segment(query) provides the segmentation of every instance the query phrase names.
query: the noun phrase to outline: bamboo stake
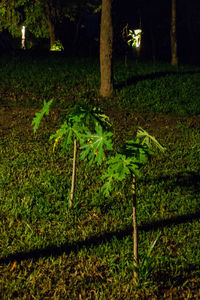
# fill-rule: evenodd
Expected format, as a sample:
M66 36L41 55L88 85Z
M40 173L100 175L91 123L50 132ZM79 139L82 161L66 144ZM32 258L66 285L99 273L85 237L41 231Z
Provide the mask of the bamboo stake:
M136 178L134 174L133 173L132 185L133 203L133 211L132 209L133 217L133 250L134 270L133 283L136 284L138 280L138 236L137 227L136 210Z
M69 207L72 207L73 199L74 192L75 180L75 176L76 160L77 144L76 139L74 139L74 145L73 160L73 167L72 176L71 191L69 201Z

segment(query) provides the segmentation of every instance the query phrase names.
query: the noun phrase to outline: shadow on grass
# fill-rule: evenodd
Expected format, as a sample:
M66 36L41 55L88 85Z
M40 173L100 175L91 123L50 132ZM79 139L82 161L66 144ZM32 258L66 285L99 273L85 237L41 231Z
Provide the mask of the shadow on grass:
M101 235L88 238L88 239L72 243L66 243L60 246L56 246L54 245L39 249L32 250L28 252L22 252L10 255L6 257L0 259L0 264L7 264L14 261L18 262L29 259L33 259L36 260L42 257L46 257L52 256L56 257L61 255L64 253L68 254L72 251L76 253L84 247L88 247L97 246L104 243L111 241L115 236L119 240L123 239L125 236L132 235L132 227L128 225L125 229L117 231L111 232L107 232ZM183 223L194 221L200 219L200 211L186 215L182 215L167 219L164 219L153 222L140 225L138 229L141 231L147 231L161 229L165 227L169 227Z
M196 194L200 192L200 170L198 170L198 172L189 171L182 173L184 172L179 172L170 176L169 175L165 176L159 176L155 178L150 179L148 178L142 179L143 183L148 184L150 182L155 185L164 182L164 190L169 191L174 190L177 186L181 187L182 190L186 189L191 192Z
M152 80L156 79L170 75L172 75L181 76L186 74L191 75L200 73L200 71L193 71L179 72L172 71L168 72L156 72L151 74L134 76L127 79L126 80L119 83L115 85L115 89L121 89L127 86L130 86L137 83L137 82L145 80Z
M173 270L169 268L164 271L159 270L153 274L154 282L158 283L158 288L157 293L158 299L161 299L161 295L163 296L162 299L186 299L189 291L190 295L190 299L198 299L200 298L196 298L197 294L199 295L199 285L200 281L197 274L199 274L200 269L198 265L192 264L188 264L187 268L182 268L178 274L174 274ZM194 275L191 271L195 272L199 272ZM169 298L165 296L169 294Z

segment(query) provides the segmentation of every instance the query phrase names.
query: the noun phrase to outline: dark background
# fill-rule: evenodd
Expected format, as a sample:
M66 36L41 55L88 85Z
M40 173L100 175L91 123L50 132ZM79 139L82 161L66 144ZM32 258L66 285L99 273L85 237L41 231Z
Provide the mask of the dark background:
M169 61L171 57L170 42L171 10L171 0L112 0L114 40L113 49L114 57L119 57L123 58L125 54L129 57L136 58L136 53L127 44L122 35L123 28L128 24L130 29L135 29L141 26L143 32L142 36L141 59ZM99 56L100 13L90 14L83 10L77 21L72 22L67 19L63 19L62 23L56 24L56 34L62 42L65 49L64 54L68 55L91 56ZM176 19L177 33L178 57L180 63L185 63L200 64L200 0L177 0L176 7L177 21ZM20 39L13 38L7 31L3 31L0 35L0 47L1 53L15 50L20 48L21 43ZM36 39L26 28L26 39L27 43L31 40L34 46L28 49L32 51L36 50L40 51L49 49L49 39Z

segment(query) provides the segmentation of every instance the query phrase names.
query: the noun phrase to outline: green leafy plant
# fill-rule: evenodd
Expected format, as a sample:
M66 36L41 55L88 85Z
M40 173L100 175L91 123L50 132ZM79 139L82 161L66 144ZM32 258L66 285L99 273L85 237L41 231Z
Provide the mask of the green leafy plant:
M102 178L105 182L102 188L103 192L107 196L111 193L112 189L113 182L117 180L118 181L128 180L128 176L132 182L131 186L131 190L133 198L133 208L132 212L133 220L133 249L134 271L134 276L133 280L136 284L138 280L138 236L136 210L136 176L140 176L140 169L148 162L148 157L154 154L152 147L154 146L163 152L165 149L157 140L146 131L139 127L136 137L136 141L132 140L127 141L123 148L114 156L110 158L107 162L108 167Z
M77 143L79 143L81 152L80 158L83 160L87 160L90 166L94 161L98 166L102 164L106 157L105 151L113 150L111 126L109 119L99 108L89 105L77 104L72 110L56 133L50 136L50 140L54 139L54 150L59 140L62 140L62 147L64 151L69 150L69 144L74 143L73 165L72 176L71 195L70 193L69 205L71 208L73 199L75 176ZM134 283L138 282L138 244L137 231L136 208L136 176L139 176L141 168L147 163L149 157L155 153L152 151L153 145L161 151L165 150L157 140L146 131L139 127L136 137L136 140L128 140L122 148L113 156L108 156L106 164L108 166L101 178L105 182L102 187L102 191L106 197L112 192L113 182L118 181L130 180L132 181L131 186L131 190L133 198L133 248L134 270ZM36 131L44 114L48 114L52 100L48 102L44 102L44 106L40 113L37 113L32 123L34 126L34 132ZM107 127L108 131L105 130Z
M53 99L52 99L48 102L47 103L44 99L44 104L42 110L41 109L40 113L36 113L34 118L32 122L33 127L34 125L33 130L35 134L37 130L42 119L44 115L49 115L49 109L53 101Z
M88 141L88 143L82 145L81 147L82 151L81 155L81 159L84 160L87 158L89 162L89 165L91 165L93 161L97 163L99 165L101 165L104 159L105 155L105 149L107 150L111 150L113 149L112 142L110 138L113 134L110 132L104 132L102 127L97 123L95 127L95 131L96 132L92 133L89 131L86 132L86 138Z
M60 128L56 133L50 136L50 140L54 139L53 151L55 151L55 148L59 141L62 141L61 146L63 151L65 152L69 150L69 146L73 143L74 147L73 154L73 163L72 176L71 191L69 199L69 205L71 208L73 199L75 182L76 165L77 145L78 142L81 150L81 154L80 158L85 161L86 157L90 166L94 162L100 165L104 159L106 150L112 150L112 144L111 140L112 132L106 132L105 129L112 128L108 117L97 107L91 105L81 104L76 104L73 108ZM43 116L49 113L49 108L52 102L52 99L48 102L44 101L44 105L40 113L37 113L32 122L32 125L34 125L34 131L35 133Z

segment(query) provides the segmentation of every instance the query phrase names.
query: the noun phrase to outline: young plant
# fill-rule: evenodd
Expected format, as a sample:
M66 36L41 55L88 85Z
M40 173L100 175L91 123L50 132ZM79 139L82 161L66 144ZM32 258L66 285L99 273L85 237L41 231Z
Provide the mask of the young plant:
M69 144L74 143L74 149L72 179L71 192L69 202L69 206L72 206L73 195L74 191L76 156L77 142L79 143L81 152L80 158L83 160L87 160L90 166L93 162L100 166L105 159L105 151L109 150L113 150L112 139L111 141L112 133L110 130L111 126L108 117L102 113L100 109L89 105L83 105L77 104L56 133L50 136L50 139L55 139L53 148L54 150L59 140L62 140L62 147L64 151L69 150ZM148 157L154 154L151 147L156 146L161 151L165 150L153 136L149 135L146 131L139 127L136 137L136 140L128 140L122 148L113 156L109 157L106 163L108 167L104 174L100 178L105 181L101 189L106 197L111 193L114 180L115 181L122 181L131 178L131 190L133 198L133 209L132 213L133 217L133 247L134 275L133 280L135 284L138 280L138 240L136 212L136 176L139 176L141 168L147 163ZM52 102L52 100L47 103L44 101L44 106L40 113L37 113L32 123L34 126L34 131L35 133L44 114L49 114L49 108ZM104 129L110 129L107 131Z
M151 149L153 145L154 145L162 151L165 150L153 136L149 135L146 131L141 128L139 128L137 132L136 140L131 140L127 141L123 148L114 156L110 158L107 162L108 167L102 178L105 182L102 188L105 195L108 196L112 190L112 185L115 180L120 181L127 180L129 176L132 182L131 186L131 190L133 198L133 207L132 211L133 221L133 249L134 271L134 275L133 280L135 284L138 280L138 232L137 227L136 204L136 176L140 176L140 170L147 162L149 156L155 154Z
M73 206L72 205L74 192L75 182L76 164L77 146L78 142L81 150L81 154L80 158L85 161L86 157L90 166L94 162L100 166L105 156L105 150L112 150L112 143L110 137L112 136L112 132L108 132L104 131L108 128L112 128L109 119L106 115L101 112L100 108L90 105L82 104L78 104L73 107L71 112L56 133L50 136L50 140L54 139L53 152L55 148L59 141L63 141L61 145L64 152L68 151L70 144L74 144L73 157L73 167L72 172L71 191L69 199L69 207ZM49 114L49 108L53 100L51 100L48 102L44 101L44 105L40 113L37 113L32 122L32 125L34 125L34 134L38 127L43 116Z

